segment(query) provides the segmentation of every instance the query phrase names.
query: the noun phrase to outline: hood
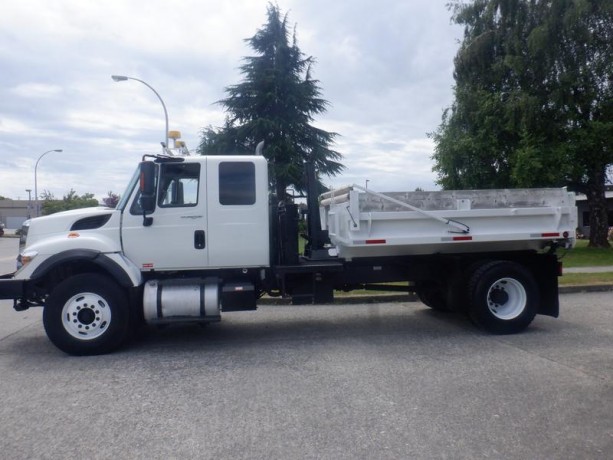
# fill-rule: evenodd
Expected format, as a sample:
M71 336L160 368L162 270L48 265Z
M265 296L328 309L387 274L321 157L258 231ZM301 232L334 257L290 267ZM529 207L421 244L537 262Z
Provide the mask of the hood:
M31 219L28 237L37 237L57 233L69 232L74 229L75 224L81 227L77 229L89 229L98 228L108 221L105 217L110 217L116 210L106 207L91 207L59 212L51 215Z

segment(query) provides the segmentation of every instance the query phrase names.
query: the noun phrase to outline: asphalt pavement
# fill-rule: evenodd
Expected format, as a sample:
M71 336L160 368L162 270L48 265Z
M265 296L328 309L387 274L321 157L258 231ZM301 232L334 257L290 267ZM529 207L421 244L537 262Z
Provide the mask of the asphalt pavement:
M10 301L0 301L0 459L128 458L133 459L233 458L276 459L299 458L344 459L401 458L610 459L613 448L613 293L607 292L561 294L561 318L537 317L526 333L509 336L493 336L477 330L464 317L432 311L419 302L361 303L326 306L261 306L257 312L226 313L221 323L202 328L194 326L148 329L129 346L111 355L80 358L67 356L55 348L44 335L40 307L16 313ZM14 262L15 239L0 238L0 274L11 270Z
M304 458L342 459L401 458L607 459L613 451L613 313L610 293L565 294L560 319L538 317L526 333L510 336L492 336L476 330L464 318L437 313L416 302L327 306L262 306L258 312L227 313L222 322L204 329L190 326L148 331L130 346L111 355L81 358L67 356L49 344L40 321L40 309L13 313L8 301L0 301L0 451L6 459L125 458L240 458L271 459Z
M103 459L232 458L277 459L298 458L347 459L397 458L610 459L613 447L613 294L609 292L562 294L560 318L537 317L526 333L498 337L478 331L464 317L432 311L419 302L363 303L326 306L263 306L256 312L227 313L221 322L205 328L190 326L147 330L129 346L109 356L73 358L57 350L44 335L40 308L15 313L11 301L0 301L0 458L13 459ZM4 242L0 238L0 271L13 263L2 252Z

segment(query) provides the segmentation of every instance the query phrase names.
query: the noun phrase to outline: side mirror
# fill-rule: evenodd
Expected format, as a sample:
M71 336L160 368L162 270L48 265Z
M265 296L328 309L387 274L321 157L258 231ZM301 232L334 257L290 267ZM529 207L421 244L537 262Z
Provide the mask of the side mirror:
M152 223L152 218L145 217L155 210L156 200L156 189L155 184L156 170L155 163L148 161L140 163L140 189L141 195L140 200L140 204L143 211L143 226L150 226Z

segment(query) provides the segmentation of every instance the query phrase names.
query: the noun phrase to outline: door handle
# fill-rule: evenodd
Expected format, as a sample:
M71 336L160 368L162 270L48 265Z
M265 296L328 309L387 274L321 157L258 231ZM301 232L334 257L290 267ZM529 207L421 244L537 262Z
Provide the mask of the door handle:
M205 234L204 230L196 230L194 233L194 247L197 249L204 249L205 247Z

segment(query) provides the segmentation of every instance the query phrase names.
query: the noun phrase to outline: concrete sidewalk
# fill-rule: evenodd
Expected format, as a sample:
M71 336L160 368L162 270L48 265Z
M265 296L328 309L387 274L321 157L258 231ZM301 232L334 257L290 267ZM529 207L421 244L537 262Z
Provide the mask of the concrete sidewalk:
M613 266L592 266L588 267L574 267L564 268L563 271L565 273L602 273L613 272Z

